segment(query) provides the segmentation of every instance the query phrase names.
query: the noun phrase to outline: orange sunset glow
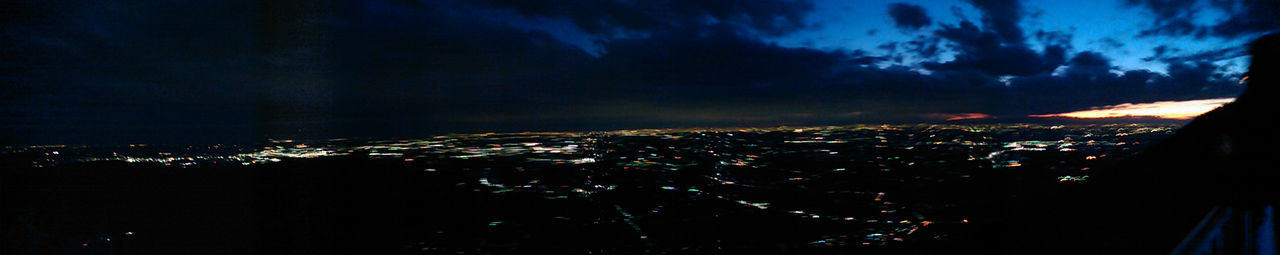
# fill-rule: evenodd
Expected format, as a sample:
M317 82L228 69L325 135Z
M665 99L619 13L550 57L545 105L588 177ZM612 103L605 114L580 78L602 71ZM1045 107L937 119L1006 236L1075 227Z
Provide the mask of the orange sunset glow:
M993 116L983 113L933 113L929 114L926 114L927 117L937 119L943 119L947 121L967 120L972 119L983 119L992 118Z
M1134 104L1129 103L1099 107L1089 110L1054 114L1032 115L1030 117L1048 118L1053 117L1080 118L1092 119L1099 118L1136 117L1152 117L1166 119L1177 119L1181 120L1190 119L1212 110L1234 100L1234 98L1219 98L1215 99L1189 100L1185 101L1166 101Z

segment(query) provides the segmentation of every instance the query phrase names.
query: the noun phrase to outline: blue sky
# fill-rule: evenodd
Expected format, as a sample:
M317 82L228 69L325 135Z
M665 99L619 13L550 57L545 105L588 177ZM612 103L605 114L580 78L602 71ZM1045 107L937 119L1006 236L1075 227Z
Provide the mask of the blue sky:
M108 142L257 140L266 137L411 137L458 132L621 129L626 128L805 125L942 122L975 116L991 122L1026 122L1027 116L1056 114L1112 105L1236 97L1245 86L1237 83L1246 68L1245 43L1280 29L1280 2L1265 0L1077 0L851 1L817 0L691 1L555 0L285 1L86 1L16 2L0 31L0 81L0 143Z
M1151 10L1114 0L1087 0L1067 1L1031 0L1022 2L1029 15L1020 23L1027 32L1041 31L1062 32L1071 34L1071 44L1074 51L1094 51L1106 53L1120 70L1142 69L1164 73L1168 64L1155 60L1142 60L1154 55L1153 48L1164 45L1188 54L1218 50L1229 47L1238 47L1248 42L1250 37L1231 38L1182 36L1138 36L1143 29L1151 26L1156 17ZM859 50L884 53L876 47L886 43L906 41L916 36L928 36L928 31L895 29L894 20L885 14L890 3L908 3L923 7L934 21L933 28L940 24L954 24L966 19L975 19L981 16L981 12L965 1L931 1L913 0L891 1L856 1L820 0L814 2L814 10L805 18L805 22L812 24L810 28L791 31L785 35L760 39L786 47L828 50ZM496 17L525 28L548 32L567 42L593 52L601 49L591 38L567 20L542 17L524 17L507 10L491 13ZM1198 12L1194 20L1196 24L1208 26L1222 22L1226 14L1222 10L1206 7L1207 3L1195 3ZM1233 72L1242 72L1247 65L1247 56L1215 61ZM1040 42L1032 41L1033 46Z

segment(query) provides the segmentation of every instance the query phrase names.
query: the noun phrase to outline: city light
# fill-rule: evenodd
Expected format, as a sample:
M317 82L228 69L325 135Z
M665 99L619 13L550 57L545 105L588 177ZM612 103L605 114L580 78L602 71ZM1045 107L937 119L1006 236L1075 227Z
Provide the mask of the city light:
M920 124L916 125L863 125L751 128L703 128L568 132L457 134L414 139L304 141L283 139L257 144L170 148L128 145L102 148L79 146L39 146L9 147L5 153L29 152L40 157L31 162L31 168L120 163L141 168L166 167L221 171L310 167L309 162L394 162L400 178L418 178L413 183L501 202L461 205L456 209L474 212L513 205L574 206L588 217L570 217L557 210L543 219L587 225L621 224L626 234L652 241L671 237L671 230L646 226L670 224L667 220L729 213L751 215L767 220L798 220L813 227L835 224L851 229L838 235L816 236L810 246L884 246L946 239L953 224L970 224L968 214L921 209L918 191L907 189L886 190L878 184L892 183L918 187L945 182L971 186L993 169L1019 169L1007 173L1032 173L1050 167L1069 169L1057 175L1036 177L1060 186L1091 182L1083 171L1122 158L1140 145L1174 133L1171 125L1105 125L1047 126L1023 124L986 124L964 125ZM499 215L471 225L495 232L521 231L538 220ZM616 198L630 196L654 197L642 204ZM825 199L818 205L793 203L797 199ZM962 117L984 118L989 116L976 114ZM130 239L137 238L133 232L123 232ZM1061 162L1053 166L1035 162ZM520 208L520 213L540 209ZM843 207L867 210L838 210Z

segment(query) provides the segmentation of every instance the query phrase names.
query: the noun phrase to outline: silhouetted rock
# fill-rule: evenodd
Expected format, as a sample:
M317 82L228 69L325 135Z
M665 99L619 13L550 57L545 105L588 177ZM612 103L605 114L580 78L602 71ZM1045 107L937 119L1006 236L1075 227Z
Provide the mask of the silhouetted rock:
M1263 37L1251 44L1249 52L1253 57L1247 76L1248 85L1244 93L1235 101L1196 118L1168 139L1147 149L1127 165L1138 171L1116 170L1116 181L1136 181L1159 190L1166 189L1173 193L1189 192L1188 196L1196 202L1242 206L1274 203L1277 197L1272 183L1276 177L1277 156L1275 147L1278 143L1275 120L1280 119L1280 108L1275 107L1280 98L1275 92L1280 73L1280 33Z
M999 228L1003 253L1074 254L1168 254L1215 208L1232 208L1236 211L1261 212L1266 205L1277 205L1280 173L1277 167L1280 157L1274 146L1280 145L1275 120L1280 119L1279 96L1275 91L1280 79L1280 33L1262 37L1251 44L1249 52L1253 57L1246 80L1248 88L1235 101L1196 118L1167 139L1149 147L1137 155L1110 168L1095 170L1091 184L1057 191L1014 206L1007 225ZM1239 253L1237 249L1226 253Z

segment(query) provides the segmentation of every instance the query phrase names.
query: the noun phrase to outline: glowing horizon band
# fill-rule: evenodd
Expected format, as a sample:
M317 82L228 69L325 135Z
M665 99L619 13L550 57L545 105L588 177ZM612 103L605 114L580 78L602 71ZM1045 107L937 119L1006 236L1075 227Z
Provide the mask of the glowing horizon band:
M1148 103L1129 103L1096 107L1094 109L1064 113L1035 115L1029 115L1030 117L1045 118L1059 117L1092 119L1097 118L1142 117L1151 117L1167 119L1190 119L1210 111L1225 104L1235 100L1234 98L1218 98L1214 99L1208 99L1181 101L1164 101Z

